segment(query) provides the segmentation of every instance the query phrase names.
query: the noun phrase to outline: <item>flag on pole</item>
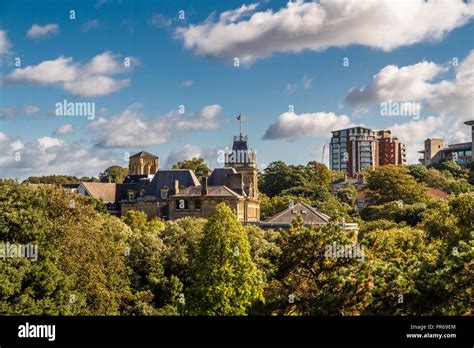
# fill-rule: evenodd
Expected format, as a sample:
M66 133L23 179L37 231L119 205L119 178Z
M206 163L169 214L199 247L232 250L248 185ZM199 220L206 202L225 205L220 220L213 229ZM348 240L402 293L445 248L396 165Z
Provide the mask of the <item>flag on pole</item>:
M240 113L237 117L237 120L240 121L241 121L241 115Z

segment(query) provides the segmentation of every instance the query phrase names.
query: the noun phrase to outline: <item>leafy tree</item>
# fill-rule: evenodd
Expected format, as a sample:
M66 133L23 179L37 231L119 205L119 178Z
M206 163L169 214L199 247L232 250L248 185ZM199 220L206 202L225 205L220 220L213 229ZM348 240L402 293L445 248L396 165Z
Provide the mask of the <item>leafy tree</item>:
M360 313L369 302L367 287L367 274L364 262L360 262L357 258L339 257L335 254L327 254L328 247L353 245L353 237L340 227L333 224L320 227L304 227L301 219L295 219L290 231L282 231L281 253L277 263L278 267L274 279L268 283L265 291L266 303L265 314L288 315L355 315Z
M455 178L457 178L468 179L469 175L469 169L461 167L461 166L454 161L450 160L445 160L431 165L429 166L439 170L440 171L449 173L449 174Z
M123 256L129 232L124 224L114 217L97 212L94 205L88 200L55 187L43 187L37 188L9 181L0 181L0 241L5 243L38 245L38 257L36 262L24 259L10 259L0 262L0 313L5 314L67 315L73 314L90 315L112 315L119 314L123 305L130 297L128 270Z
M198 178L202 177L205 171L206 172L211 170L209 168L202 157L195 157L190 160L184 160L177 163L172 166L172 169L188 169L193 170Z
M309 173L310 180L313 182L326 187L330 189L331 184L332 180L332 172L322 163L315 161L309 161L306 167Z
M281 161L276 161L269 164L261 175L259 187L261 192L271 197L281 194L284 190L296 187L306 186L307 180L307 171L305 167L288 165Z
M354 208L355 208L355 204L357 195L357 189L354 184L349 183L345 183L342 187L342 188L337 191L336 196L342 203L345 203L350 206Z
M420 164L413 164L408 166L409 171L412 176L418 181L416 182L425 182L428 172L428 170L424 165Z
M277 267L276 262L281 253L281 250L278 244L280 233L276 231L272 230L263 229L255 225L247 225L244 227L247 234L250 245L250 251L252 259L255 263L260 271L262 271L266 279L272 278Z
M121 167L116 165L113 165L105 170L104 172L99 174L99 180L100 182L109 183L107 182L116 183L123 183L123 182L125 178L128 174L128 168Z
M388 202L401 200L406 204L411 204L425 201L427 198L425 193L426 189L422 184L417 183L411 175L406 167L393 165L385 165L368 170L367 182L368 186L372 193L371 198L374 202L374 204L379 204Z
M429 243L426 238L426 233L422 230L410 227L402 227L404 228L386 229L382 230L376 229L365 233L360 241L366 247L367 255L367 266L369 270L371 287L370 288L370 296L371 300L360 314L369 315L395 315L418 314L420 296L417 287L417 279L423 264L431 264L435 261L439 251L439 243Z
M60 175L50 175L48 176L32 176L28 177L28 179L24 181L25 183L38 184L55 184L59 185L74 184L78 184L81 182L78 178L74 176Z
M187 293L187 309L190 314L201 315L245 315L255 302L263 300L263 276L251 259L250 252L250 246L244 228L236 219L235 215L225 203L219 203L205 225L203 236L199 244L199 251L196 262L193 282Z

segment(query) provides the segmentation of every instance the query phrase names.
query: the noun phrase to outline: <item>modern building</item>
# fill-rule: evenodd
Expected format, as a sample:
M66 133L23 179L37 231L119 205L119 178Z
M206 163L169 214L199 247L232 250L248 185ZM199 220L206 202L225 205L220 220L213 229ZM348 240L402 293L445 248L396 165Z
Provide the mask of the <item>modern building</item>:
M392 136L390 130L381 130L377 132L376 153L376 165L387 165L391 164L395 165L406 164L406 151L405 144L399 141L397 137Z
M424 141L424 149L417 152L422 155L418 161L425 166L435 163L439 162L441 157L441 152L445 147L443 139L431 139L429 138Z
M418 161L425 166L447 160L451 160L455 161L458 165L466 165L472 162L472 142L465 143L451 144L445 147L443 139L426 139L424 143L425 145L425 149L418 152L423 155Z
M471 126L471 161L474 162L474 120L470 120L472 121L467 121L463 123L466 124L466 125Z
M330 169L346 173L349 177L353 177L361 170L367 167L373 167L376 162L376 150L377 132L371 129L363 127L352 127L354 128L345 129L332 132L332 136L330 144Z
M373 167L379 165L393 164L397 165L406 163L406 156L405 145L399 141L397 137L392 136L390 130L382 130L378 131L368 128L359 126L332 132L332 136L330 144L330 168L335 171L346 173L350 177L356 177L358 172L368 167Z

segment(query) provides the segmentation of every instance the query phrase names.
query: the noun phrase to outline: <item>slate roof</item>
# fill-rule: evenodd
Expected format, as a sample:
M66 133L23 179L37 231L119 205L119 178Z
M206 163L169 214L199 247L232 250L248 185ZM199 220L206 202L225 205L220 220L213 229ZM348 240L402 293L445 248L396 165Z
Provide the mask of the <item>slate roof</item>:
M138 153L131 156L130 157L130 158L141 157L149 157L158 158L158 157L150 153L145 151L142 151Z
M101 200L105 203L110 203L116 201L116 183L100 183L86 182L82 182L81 185L83 185L89 194L94 198Z
M288 208L263 221L262 224L263 225L289 226L294 218L299 215L303 218L305 224L312 225L323 225L328 223L330 219L329 216L302 202L297 202L293 208Z
M140 174L136 174L132 175L127 175L124 180L123 183L138 183L140 179L147 178L148 178L148 175L146 174L138 175Z
M169 188L173 188L175 179L179 181L179 186L186 188L192 186L200 186L199 181L192 170L186 169L176 169L172 170L161 170L157 171L152 180L147 186L145 193L147 195L153 195L160 196L160 189L165 186Z
M229 188L225 186L208 186L208 193L206 197L241 197L241 196ZM196 197L201 196L201 186L197 187L189 187L185 189L180 190L178 194L170 196L171 197Z
M211 186L222 186L227 185L227 175L230 174L235 174L238 172L233 168L229 167L226 167L222 168L218 168L214 169L208 179L208 185Z

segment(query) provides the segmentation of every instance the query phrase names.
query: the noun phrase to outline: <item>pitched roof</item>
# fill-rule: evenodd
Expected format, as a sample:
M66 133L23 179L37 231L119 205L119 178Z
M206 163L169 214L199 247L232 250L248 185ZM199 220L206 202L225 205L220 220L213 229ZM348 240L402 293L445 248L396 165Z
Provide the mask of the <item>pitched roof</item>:
M148 175L146 174L136 174L130 175L130 174L126 176L123 182L124 183L135 183L139 182L140 179L144 178L148 178Z
M291 208L289 207L286 209L263 221L262 224L273 225L280 225L285 226L290 225L293 219L297 216L301 216L303 219L305 224L318 225L323 225L328 223L330 219L329 216L302 202L298 202Z
M193 171L188 169L174 169L172 170L158 170L154 176L150 184L148 184L145 193L147 195L160 195L160 189L165 186L171 189L174 185L174 181L178 179L180 187L200 186L199 182Z
M208 193L205 197L242 197L238 193L225 186L208 186ZM201 187L192 186L194 187L189 187L181 190L178 194L169 197L196 197L201 196Z
M116 192L116 183L100 183L86 182L82 182L81 184L93 198L99 199L106 203L115 202Z
M145 151L142 151L138 153L131 156L130 157L130 158L139 157L149 157L158 158L158 157L150 153Z
M208 179L208 185L211 186L222 186L227 185L227 175L230 174L236 174L237 172L234 168L230 167L226 167L222 168L215 168L212 172Z

